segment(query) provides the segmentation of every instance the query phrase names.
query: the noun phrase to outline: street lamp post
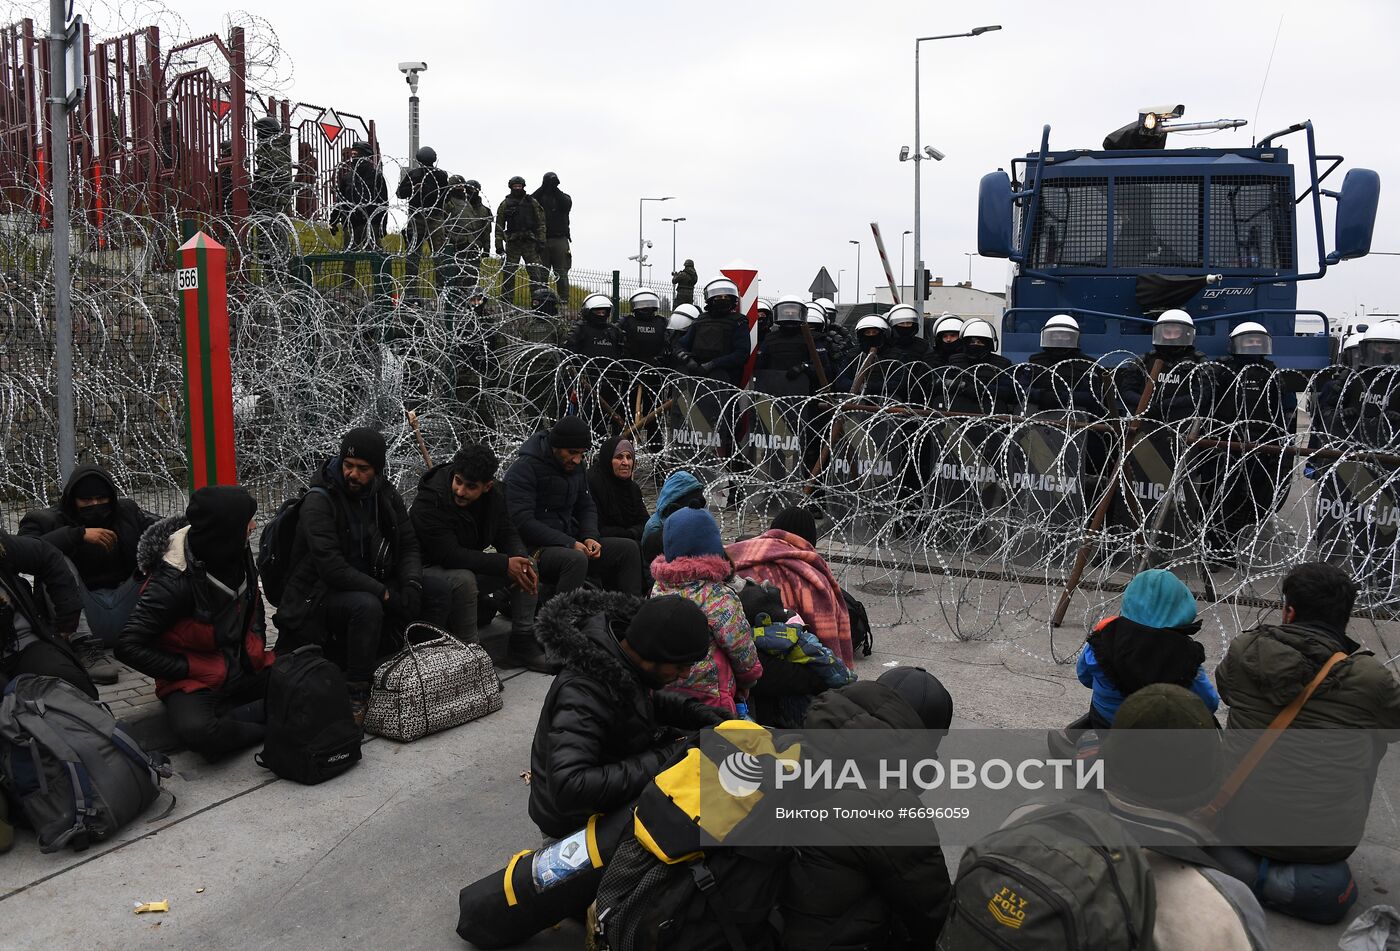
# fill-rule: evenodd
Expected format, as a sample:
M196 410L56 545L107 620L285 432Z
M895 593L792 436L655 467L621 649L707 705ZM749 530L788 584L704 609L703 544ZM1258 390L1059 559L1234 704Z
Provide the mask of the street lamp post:
M643 234L643 209L645 201L664 201L671 200L676 196L665 196L663 197L643 197L639 199L639 246L637 258L638 268L638 284L641 285L643 278L643 268L646 256Z
M973 259L977 254L974 252L963 252L968 259L968 283L969 289L972 285L972 267Z
M903 293L902 288L907 286L904 282L906 278L905 259L905 252L907 244L907 238L913 233L912 230L906 230L902 233L901 240L901 259L900 280L901 294Z
M941 160L944 154L930 147L926 153L921 144L920 115L920 44L927 41L978 36L984 33L1001 30L1000 24L976 27L969 32L916 38L915 55L915 120L914 155L901 154L901 160L911 158L915 161L914 178L914 233L915 307L921 319L924 311L925 291L921 278L924 265L921 255L921 195L920 162L926 158Z
M837 303L840 302L842 295L842 289L843 277L845 269L838 269L837 292Z
M854 301L858 306L861 286L860 276L861 254L861 243L859 240L851 239L847 242L856 245L857 249L856 283L854 297Z
M687 220L686 216L676 218L663 218L662 222L671 222L673 225L673 256L672 269L673 275L676 271L676 228L679 223Z

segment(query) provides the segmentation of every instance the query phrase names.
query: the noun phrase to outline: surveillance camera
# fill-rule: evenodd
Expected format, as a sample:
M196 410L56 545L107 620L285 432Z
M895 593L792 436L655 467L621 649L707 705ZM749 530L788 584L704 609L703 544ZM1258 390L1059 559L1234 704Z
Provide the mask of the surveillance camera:
M653 243L650 239L645 242L646 247L649 248L653 247Z
M899 159L901 162L909 160L911 150L909 146L903 146L900 151L899 155Z
M936 161L941 161L946 157L944 153L931 146L925 146L924 150L927 157Z
M420 72L425 71L428 67L426 62L413 61L415 62L399 62L398 69L406 75L415 72Z

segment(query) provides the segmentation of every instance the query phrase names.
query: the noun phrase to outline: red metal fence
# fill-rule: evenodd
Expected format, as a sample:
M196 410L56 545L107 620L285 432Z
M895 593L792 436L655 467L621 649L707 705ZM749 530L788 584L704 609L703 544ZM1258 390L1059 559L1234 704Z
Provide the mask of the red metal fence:
M301 218L326 218L333 203L332 181L345 149L356 139L368 139L377 148L374 123L354 113L262 96L246 87L245 31L235 26L227 39L209 34L162 50L160 30L152 26L95 43L83 35L89 80L83 98L71 118L72 206L101 236L113 214L246 217L254 121L264 115L275 115L293 135L298 191L296 212ZM49 202L48 44L43 32L27 19L0 28L0 213L31 213L46 228Z

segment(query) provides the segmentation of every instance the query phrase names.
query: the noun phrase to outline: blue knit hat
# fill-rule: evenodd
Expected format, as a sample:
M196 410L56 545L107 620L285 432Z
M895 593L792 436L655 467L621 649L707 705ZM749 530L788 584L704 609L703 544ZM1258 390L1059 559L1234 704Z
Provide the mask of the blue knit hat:
M1187 624L1197 619L1197 610L1194 596L1186 585L1169 571L1161 569L1149 569L1135 576L1124 591L1120 613L1122 617L1146 627L1159 628L1171 628Z
M708 510L687 507L677 511L665 520L663 528L663 538L664 554L667 561L672 561L678 558L709 555L724 555L725 551L718 525Z

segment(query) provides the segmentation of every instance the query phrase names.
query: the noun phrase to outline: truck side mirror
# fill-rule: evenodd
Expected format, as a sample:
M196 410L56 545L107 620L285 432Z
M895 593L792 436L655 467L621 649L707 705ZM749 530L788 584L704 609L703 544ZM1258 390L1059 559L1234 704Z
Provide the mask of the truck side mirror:
M1379 200L1380 178L1377 172L1369 169L1350 169L1344 179L1341 189L1335 194L1326 192L1336 198L1334 250L1326 259L1329 264L1364 256L1370 253Z
M998 170L985 175L980 179L978 203L978 252L982 257L1011 258L1016 254L1014 227L1014 198L1009 177L1005 171Z

